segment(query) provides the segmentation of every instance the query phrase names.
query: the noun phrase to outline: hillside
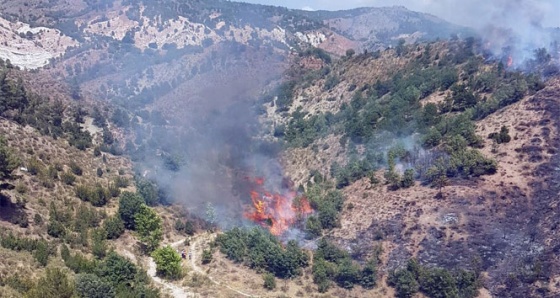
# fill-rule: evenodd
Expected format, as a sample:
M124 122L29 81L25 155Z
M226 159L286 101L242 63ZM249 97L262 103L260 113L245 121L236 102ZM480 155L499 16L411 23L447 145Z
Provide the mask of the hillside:
M382 277L403 266L410 257L427 267L475 270L481 277L481 286L500 297L516 292L527 298L540 291L556 296L556 262L550 228L556 224L553 217L543 216L539 208L554 206L557 191L556 150L558 135L557 117L559 84L558 78L548 80L545 88L531 77L483 60L469 42L440 42L405 47L378 53L348 57L317 70L309 69L295 79L286 99L281 96L273 98L261 120L271 126L270 135L287 142L289 148L282 154L283 166L296 185L302 185L310 199L318 190L339 189L346 200L338 215L331 213L328 203L318 200L316 206L324 230L307 231L323 235L345 249L363 265L371 256L371 247L383 247L379 267ZM505 140L497 138L505 130ZM321 215L332 217L334 224Z
M559 133L560 95L559 53L542 48L524 62L491 54L488 41L467 36L473 32L428 15L397 7L312 12L218 0L204 1L147 0L143 1L17 1L0 1L0 293L0 297L518 297L554 297L560 295L556 206L560 185Z

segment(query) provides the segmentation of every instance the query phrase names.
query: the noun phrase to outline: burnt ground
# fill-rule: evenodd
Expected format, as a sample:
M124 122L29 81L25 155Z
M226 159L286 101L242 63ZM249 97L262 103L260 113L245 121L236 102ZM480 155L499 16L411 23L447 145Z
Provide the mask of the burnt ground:
M510 154L536 165L528 175L524 174L528 189L513 184L503 183L469 192L451 192L439 204L441 208L430 206L428 212L438 214L437 225L410 224L410 217L419 217L428 209L410 204L389 219L374 220L368 228L363 230L353 239L342 239L335 237L336 241L351 252L360 261L366 261L371 246L377 243L389 243L390 250L382 268L385 272L404 265L409 258L415 257L423 264L430 267L444 267L452 270L461 268L484 272L484 287L497 297L560 297L560 204L560 137L554 132L560 132L560 81L556 81L527 100L526 107L543 115L526 125L540 132ZM423 236L417 245L413 236L422 230ZM449 233L459 235L449 238ZM478 184L477 180L466 183Z

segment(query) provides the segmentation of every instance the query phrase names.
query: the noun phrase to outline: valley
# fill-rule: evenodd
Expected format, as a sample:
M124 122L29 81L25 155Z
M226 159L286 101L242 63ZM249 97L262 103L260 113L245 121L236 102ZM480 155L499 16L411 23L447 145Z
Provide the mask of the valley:
M227 1L125 0L77 0L25 1L0 1L0 297L509 297L557 297L560 293L558 206L560 191L560 53L554 41L531 49L531 55L519 60L519 39L490 40L483 33L399 6L338 11L309 11ZM498 41L506 46L495 51Z

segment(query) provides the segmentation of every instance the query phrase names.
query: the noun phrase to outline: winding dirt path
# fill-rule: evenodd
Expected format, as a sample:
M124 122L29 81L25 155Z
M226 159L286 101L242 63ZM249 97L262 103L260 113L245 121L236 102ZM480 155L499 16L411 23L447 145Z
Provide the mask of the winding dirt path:
M204 248L209 242L214 240L217 234L213 234L203 233L205 234L200 234L192 238L189 247L189 252L191 253L190 260L188 260L189 264L193 271L208 278L211 282L219 287L227 288L227 289L245 297L258 297L233 288L224 283L216 280L205 272L205 270L197 265L197 260L201 259ZM147 274L154 282L160 286L175 298L198 298L202 295L189 290L188 288L176 285L157 276L156 271L156 264L152 257L148 257L148 263ZM170 244L169 245L175 249L181 250L184 246L184 239ZM136 256L125 249L122 253L133 260L137 260Z

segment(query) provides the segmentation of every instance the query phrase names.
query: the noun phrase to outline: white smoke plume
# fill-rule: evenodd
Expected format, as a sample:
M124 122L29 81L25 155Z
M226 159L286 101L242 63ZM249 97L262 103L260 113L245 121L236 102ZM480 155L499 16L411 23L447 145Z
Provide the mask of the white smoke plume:
M554 20L560 17L560 2L543 0L471 0L467 1L451 0L427 0L417 4L406 5L413 9L417 6L425 11L429 11L451 22L474 28L486 42L486 47L497 57L511 56L514 64L518 66L525 61L534 57L534 49L547 48L552 55L557 55L557 46L554 45L553 28L547 28L547 24L558 24Z

